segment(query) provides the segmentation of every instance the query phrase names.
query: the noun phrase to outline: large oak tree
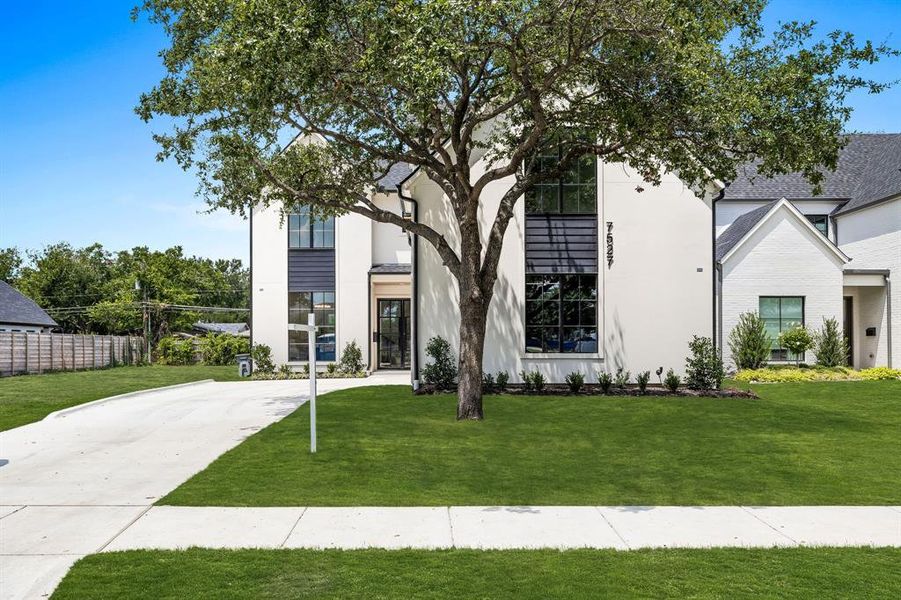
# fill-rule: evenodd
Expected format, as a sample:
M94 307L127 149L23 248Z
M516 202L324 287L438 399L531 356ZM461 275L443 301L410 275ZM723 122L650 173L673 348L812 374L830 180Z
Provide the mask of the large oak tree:
M458 419L482 418L481 368L486 322L504 236L518 200L543 178L555 177L585 154L629 163L653 185L664 171L676 172L689 186L730 179L739 163L756 159L763 175L799 170L817 184L822 169L834 167L848 115L847 94L860 87L878 92L883 86L855 75L855 68L893 52L838 32L816 41L811 24L792 23L767 36L760 28L761 0L146 0L142 9L164 27L172 44L161 54L168 74L142 98L137 111L146 121L160 115L174 118L170 132L158 136L162 158L172 157L199 174L202 193L210 204L243 214L257 204L279 203L285 211L307 204L319 215L355 213L398 226L432 245L459 286L460 325ZM444 233L378 208L369 198L374 181L399 161L414 165L443 190L456 221L459 241L450 241ZM478 219L481 197L487 185L501 178L511 183L483 237ZM541 144L558 145L558 169L530 170L529 161ZM475 156L488 156L493 167L475 178L470 171ZM329 143L284 145L296 135L321 135Z

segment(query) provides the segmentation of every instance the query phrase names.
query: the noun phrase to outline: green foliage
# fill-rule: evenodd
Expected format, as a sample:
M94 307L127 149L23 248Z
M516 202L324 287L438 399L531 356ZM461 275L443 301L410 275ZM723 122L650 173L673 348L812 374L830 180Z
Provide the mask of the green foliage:
M171 309L171 305L228 307L245 309L248 304L248 273L239 260L214 260L185 256L181 247L177 246L164 251L152 251L146 247L136 247L131 250L116 252L107 251L99 243L77 249L65 243L49 245L40 251L28 253L28 262L19 270L17 285L20 290L50 312L66 331L103 334L124 334L141 332L143 328L142 302L146 296L149 308L152 339L157 340L170 332L188 332L201 315L197 312ZM225 313L219 318L226 321L244 318L244 312L231 314ZM53 308L88 307L83 309L55 312ZM141 290L135 290L136 281L140 283Z
M172 336L168 336L161 339L156 346L157 362L164 365L191 365L196 363L196 354L193 339L180 339Z
M236 363L236 355L249 353L250 349L250 343L248 338L224 333L217 334L209 334L199 339L199 347L203 363L209 365L231 365Z
M526 393L540 393L544 390L546 383L546 378L539 370L527 371L524 370L520 372L520 376L523 381L523 388Z
M799 366L804 357L805 353L813 346L814 341L808 330L802 324L795 327L781 332L779 338L779 343L781 347L786 349L796 357L796 361Z
M765 365L772 349L772 341L766 331L764 322L756 311L739 314L738 324L730 332L728 341L733 361L737 369L756 369Z
M271 349L268 345L258 343L253 345L251 352L251 356L253 363L253 369L254 373L267 374L272 374L275 370L275 366L272 360L271 353Z
M714 347L711 338L694 336L689 343L691 355L686 358L686 378L685 383L688 388L696 390L719 389L724 377L724 369L722 361Z
M424 365L422 369L422 375L425 382L440 389L451 389L457 376L456 362L449 342L440 336L434 336L428 342L426 348L426 355L431 359L431 363Z
M336 376L339 372L339 368L338 364L330 362L326 364L326 374L330 376Z
M0 281L4 281L15 287L23 260L20 251L15 247L8 247L6 248L0 248Z
M901 370L879 367L857 371L848 367L840 366L830 367L818 366L810 368L785 367L781 368L773 367L751 370L743 370L736 374L734 380L741 382L782 383L867 380L894 379L901 378Z
M584 384L584 375L580 372L572 372L565 376L565 381L568 386L571 393L576 393L580 392Z
M673 369L669 369L667 372L663 382L664 387L670 392L675 393L678 389L682 383L681 378L675 373Z
M365 368L360 347L354 339L346 344L341 354L339 368L343 373L350 374L356 374L363 373Z
M482 381L483 391L493 391L496 386L495 377L490 373L483 373Z
M608 394L613 384L613 377L609 373L605 372L599 372L597 375L598 380L598 384L602 394Z
M280 364L277 369L275 373L281 378L285 379L289 378L293 375L293 371L290 366L291 365L285 364Z
M498 391L502 392L506 390L509 382L509 375L507 371L503 370L498 372L495 377L496 384Z
M642 395L646 392L647 386L649 382L651 374L650 371L645 371L636 375L636 381L638 385L639 391Z
M850 346L848 341L835 318L824 319L823 327L813 335L814 344L813 351L818 365L826 367L844 366L850 354Z
M614 378L614 382L616 387L620 389L624 389L629 382L631 377L631 373L629 371L625 371L622 367L619 367Z

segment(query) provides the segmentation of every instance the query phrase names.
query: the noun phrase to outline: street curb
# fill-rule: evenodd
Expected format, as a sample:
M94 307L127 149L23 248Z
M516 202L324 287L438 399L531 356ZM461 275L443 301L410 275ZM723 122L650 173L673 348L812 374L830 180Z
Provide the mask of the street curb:
M139 390L99 399L64 409L53 412L44 417L41 421L62 417L80 410L108 402L122 399L142 394L188 387L215 382L215 379L205 379L197 381Z

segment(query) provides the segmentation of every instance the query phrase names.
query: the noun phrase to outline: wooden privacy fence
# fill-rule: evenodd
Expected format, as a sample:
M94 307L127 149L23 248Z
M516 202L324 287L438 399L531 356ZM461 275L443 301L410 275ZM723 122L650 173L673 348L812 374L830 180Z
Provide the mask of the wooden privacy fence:
M38 374L51 371L82 370L140 363L143 359L144 342L142 337L48 333L24 333L0 332L0 376L27 374Z

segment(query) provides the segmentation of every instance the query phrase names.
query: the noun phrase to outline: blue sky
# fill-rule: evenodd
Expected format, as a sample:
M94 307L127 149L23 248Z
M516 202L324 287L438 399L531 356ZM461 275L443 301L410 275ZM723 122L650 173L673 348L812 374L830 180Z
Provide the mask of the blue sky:
M60 240L81 246L97 241L114 250L145 244L157 249L181 244L190 255L247 259L247 225L238 218L224 213L197 214L205 208L194 195L196 181L173 163L155 162L156 148L150 137L154 125L144 125L132 111L141 92L150 89L163 73L157 53L167 42L158 27L130 21L130 10L139 0L96 0L89 3L32 1L5 2L0 15L0 247L38 248ZM773 0L765 13L767 24L794 19L817 19L820 33L841 28L868 39L901 47L901 0L797 1ZM849 128L861 131L901 131L901 88L876 97L858 94L851 100L855 110ZM901 60L870 68L865 74L883 80L901 79Z

